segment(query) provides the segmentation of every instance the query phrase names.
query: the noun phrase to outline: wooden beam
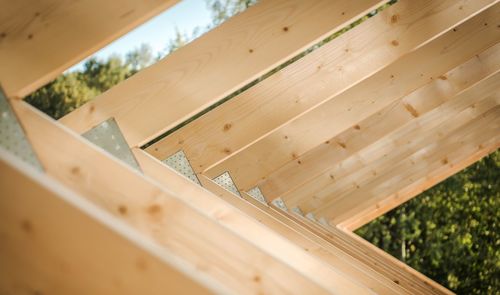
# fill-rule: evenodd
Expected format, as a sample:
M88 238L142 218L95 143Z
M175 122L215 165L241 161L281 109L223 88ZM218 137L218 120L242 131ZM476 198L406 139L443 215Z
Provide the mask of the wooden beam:
M184 198L143 175L125 164L113 158L78 135L43 115L22 101L13 101L14 108L39 158L48 174L125 221L159 243L168 250L189 262L202 273L227 287L234 294L254 294L260 292L272 294L303 294L307 293L328 294L334 293L347 294L354 289L356 293L363 294L369 293L365 287L356 284L340 274L336 277L322 278L321 273L320 262L310 257L292 255L284 250L281 256L274 255L279 252L270 245L263 247L264 241L257 242L246 239L244 230L237 232L221 225L220 220L227 218L231 220L236 213L226 214L225 210L215 211L208 211L204 204L212 202L217 197L205 194L198 196L199 204ZM189 191L193 185L189 184L184 188ZM293 256L297 261L290 261ZM291 242L289 248L293 249Z
M320 145L310 150L301 156L281 167L260 181L258 185L263 194L272 198L282 197L287 203L296 204L300 198L310 196L312 191L325 186L339 178L339 174L346 173L351 169L345 166L349 163L362 163L351 160L359 157L358 152L364 151L383 137L424 115L449 100L460 92L470 87L482 79L494 73L500 69L500 44L497 44L430 83L416 90L403 98L341 133L337 136L329 139L329 143ZM408 111L412 110L413 114Z
M314 147L323 143L394 102L416 89L430 82L475 55L496 44L500 39L497 28L494 24L500 21L500 3L499 3L415 51L406 55L386 68L323 104L297 118L219 164L204 173L210 177L215 177L228 170L239 189L245 190L256 184L261 178L296 158ZM421 71L415 71L409 69L421 69Z
M353 233L353 232L336 227L322 225L321 223L312 221L306 217L290 212L285 212L276 208L280 213L309 229L309 231L314 232L318 235L322 236L331 243L337 245L345 251L350 251L351 255L375 268L379 267L382 271L389 271L393 270L409 276L415 281L413 287L422 285L425 287L418 290L426 290L427 294L437 293L438 294L453 294L451 291L410 267L406 264ZM403 284L396 275L392 275L392 279L399 284Z
M0 200L0 294L197 294L209 294L225 291L200 277L197 270L182 263L181 260L123 223L42 173L36 171L11 155L0 148L0 185L1 189Z
M257 241L263 239L282 252L287 247L280 241L266 237L268 230L273 231L294 243L308 253L326 262L345 273L349 274L374 291L380 294L389 294L394 292L416 294L449 294L448 290L405 265L394 259L385 263L380 263L380 254L370 254L367 258L364 253L372 253L363 247L360 251L359 245L351 245L351 241L339 242L332 242L332 238L324 235L316 235L314 231L291 218L282 214L281 211L265 205L257 201L243 192L241 198L224 189L203 175L198 176L204 187L218 196L224 201L238 209L266 227L257 231L257 226L253 223L240 224L240 228L233 228L237 230L243 230L251 240ZM191 190L185 191L191 181L183 177L174 177L180 175L144 151L136 148L134 154L146 174L152 177L184 198L196 203L203 202L203 206L211 212L221 212L221 205L213 206L195 198L206 190L198 186L190 186ZM220 219L221 223L235 222L234 214L232 218Z
M384 277L354 260L347 254L330 245L325 245L324 241L304 230L294 228L293 224L288 224L287 220L276 218L267 206L255 203L250 203L222 188L201 174L199 178L204 187L221 198L223 200L211 199L211 203L196 196L210 193L202 187L193 185L190 180L181 176L159 161L140 149L134 149L134 153L145 173L184 198L197 203L204 207L206 211L220 215L223 211L225 216L232 216L218 219L221 224L235 231L244 233L245 237L257 244L261 241L273 247L279 255L288 255L283 259L288 259L298 267L301 267L303 257L310 255L327 264L316 267L326 279L334 280L339 276L339 272L364 285L379 294L411 294L395 284L389 279ZM290 247L288 241L292 243L299 247ZM186 190L187 186L191 190Z
M325 156L323 160L331 163L329 168L318 176L313 174L311 179L280 196L292 206L304 206L302 210L309 211L321 206L322 200L327 195L332 195L328 188L334 189L337 197L343 183L350 187L356 187L360 185L351 181L349 176L361 169L375 170L372 163L383 157L392 156L397 152L411 154L411 148L417 146L421 147L432 143L436 136L427 136L434 134L447 134L470 120L465 111L463 120L459 118L455 126L450 120L468 108L472 109L477 103L500 87L499 75L500 65L500 51L487 51L448 73L445 80L439 80L415 91L401 100L387 107L380 112L359 123L359 130L352 128L346 132L348 137L341 136L331 140L332 145L340 147L332 150L330 156ZM486 107L491 107L492 101L486 101ZM323 189L325 193L316 194ZM500 46L492 48L498 50ZM471 67L474 63L478 67ZM320 153L318 157L324 155Z
M500 146L500 107L497 106L476 118L468 124L433 144L419 150L397 164L392 163L389 168L379 163L376 177L365 183L366 178L360 179L363 183L359 190L348 194L343 198L320 209L316 214L329 218L333 224L339 224L360 212L365 212L369 208L384 207L388 210L416 195L402 193L406 188L421 184L429 178L433 180L433 175L452 168L458 163L476 154L479 150L483 156L488 152L492 151ZM497 103L500 97L497 95Z
M57 0L41 0L37 1L25 0L14 1L6 0L0 0L0 61L0 82L8 97L22 98L50 81L65 70L140 24L178 2L178 0L128 0L124 1L110 0L65 1Z
M454 0L441 1L423 0L402 0L360 25L266 79L158 142L147 148L148 152L162 160L182 149L187 156L195 171L201 173L252 143L292 119L338 93L366 78L411 51L430 41L470 17L492 5L496 1L472 1L458 2Z
M455 162L451 167L443 167L434 171L430 174L415 181L410 185L387 197L381 202L364 208L338 222L337 226L348 231L353 231L400 205L402 203L413 198L421 193L478 161L493 152L500 148L500 142L488 146L480 145L477 150Z
M395 166L404 161L419 150L434 146L436 142L441 142L448 136L466 126L484 113L500 104L498 96L488 96L500 87L500 73L489 78L490 87L483 92L483 83L449 101L440 108L436 109L410 124L404 126L393 133L384 137L379 141L338 166L337 165L329 172L336 177L325 186L309 192L308 196L299 201L301 207L308 212L314 210L320 210L327 206L335 204L339 200L357 191L362 190L368 182L381 176L388 166ZM361 174L365 176L360 178Z
M257 4L157 63L98 97L60 120L80 134L113 116L121 127L130 146L139 146L145 143L182 122L299 53L385 2L381 0L361 0L357 1L339 0L263 0Z
M206 189L193 183L139 148L134 148L133 151L145 174L151 177L184 199L203 208L207 212L219 221L221 225L233 231L243 234L251 242L262 247L271 247L275 255L281 257L297 269L309 264L309 271L322 280L331 281L342 281L342 276L346 276L352 280L361 283L371 282L366 287L390 294L396 292L379 281L375 281L380 285L374 284L375 279L361 272L351 265L352 261L337 259L344 254L337 252L336 256L320 255L321 260L308 262L311 252L321 252L309 242L289 229L286 225L275 221L271 218L259 212L256 208L223 189L222 201L208 191L219 194L221 190L213 190L221 187L212 182L207 182L202 175L198 176ZM320 263L324 259L332 265ZM356 275L352 276L353 270ZM303 249L308 246L307 250ZM331 263L332 259L335 263Z

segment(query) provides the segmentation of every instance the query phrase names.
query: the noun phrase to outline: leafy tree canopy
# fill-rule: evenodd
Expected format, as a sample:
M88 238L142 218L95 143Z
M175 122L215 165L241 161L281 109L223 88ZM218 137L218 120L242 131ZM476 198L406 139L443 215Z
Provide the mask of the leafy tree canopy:
M416 197L359 229L356 233L410 266L459 294L499 294L500 290L500 161L500 150L492 154Z

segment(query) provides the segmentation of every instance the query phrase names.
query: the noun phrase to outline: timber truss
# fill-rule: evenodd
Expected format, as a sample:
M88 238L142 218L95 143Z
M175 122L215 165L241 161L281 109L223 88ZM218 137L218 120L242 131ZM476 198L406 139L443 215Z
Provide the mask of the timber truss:
M497 0L401 0L199 117L195 115L387 2L378 0L264 0L55 122L20 99L91 53L178 1L172 0L0 1L0 80L3 90L0 100L0 294L451 294L448 290L353 234L354 230L500 147L500 5Z

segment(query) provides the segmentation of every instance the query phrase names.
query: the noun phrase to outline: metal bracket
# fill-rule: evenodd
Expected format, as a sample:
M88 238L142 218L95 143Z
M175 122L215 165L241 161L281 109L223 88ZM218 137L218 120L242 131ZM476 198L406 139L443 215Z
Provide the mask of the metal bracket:
M31 145L26 137L25 133L7 99L2 90L0 88L0 146L7 151L11 153L36 169L43 172L43 168L41 164L33 150Z
M251 189L246 193L258 201L267 205L267 203L266 199L259 188L260 187L255 187Z
M171 168L175 170L189 179L199 185L201 185L201 184L196 175L185 154L182 150L181 150L162 161L164 163Z
M119 127L114 118L111 118L94 127L90 130L82 134L83 137L106 151L135 169L141 171L140 167L128 145Z
M212 180L225 189L239 196L241 196L238 189L232 179L229 173L227 171Z
M277 198L275 199L271 202L271 203L278 208L284 211L288 211L287 207L283 200L281 198Z

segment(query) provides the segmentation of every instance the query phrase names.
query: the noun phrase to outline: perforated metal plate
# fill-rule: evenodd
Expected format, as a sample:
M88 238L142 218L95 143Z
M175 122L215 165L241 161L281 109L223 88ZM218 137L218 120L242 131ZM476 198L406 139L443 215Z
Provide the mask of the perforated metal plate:
M199 185L201 185L185 154L182 150L181 150L162 161L164 163L189 179Z
M255 187L251 189L246 193L255 199L267 205L267 202L264 196L261 191L258 187Z
M103 149L130 166L140 171L140 168L123 135L119 127L113 117L96 126L82 135L86 139Z
M0 90L0 146L4 149L11 153L41 172L43 169L39 161L26 137L24 132L19 122L2 90Z
M278 208L284 211L288 211L288 210L285 203L284 202L281 198L277 198L275 199L271 202L271 203L277 207Z
M312 221L316 222L317 221L313 213L308 213L304 216Z
M293 212L301 216L303 216L303 212L299 209L301 208L295 207L293 209L292 207L292 212Z
M324 217L320 217L318 221L319 221L319 223L326 227L329 227L330 226L328 222Z
M224 173L213 179L213 181L225 189L239 196L241 196L228 171L224 172Z

